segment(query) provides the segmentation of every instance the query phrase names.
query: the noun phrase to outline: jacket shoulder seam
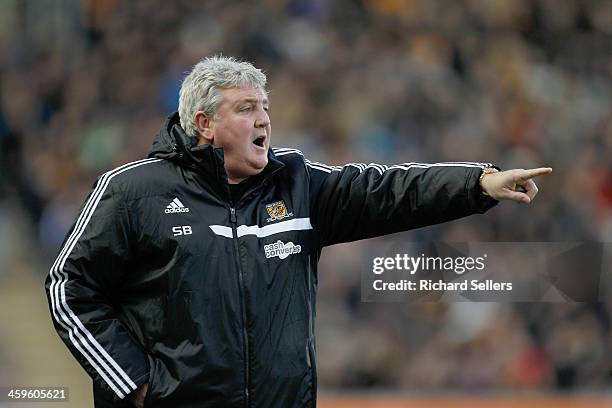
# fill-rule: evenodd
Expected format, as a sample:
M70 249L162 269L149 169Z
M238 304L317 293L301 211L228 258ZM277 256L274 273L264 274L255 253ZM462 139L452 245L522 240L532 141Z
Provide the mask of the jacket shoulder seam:
M103 174L99 177L109 177L109 187L114 187L113 190L118 193L122 194L126 202L132 201L136 199L142 198L142 196L135 197L130 197L129 190L126 185L126 180L118 180L114 177L123 173L134 169L141 166L166 161L165 159L143 159L145 160L134 161L118 167ZM158 193L145 195L143 196L149 196L163 195ZM115 178L115 180L111 179Z
M111 170L105 172L98 178L106 177L109 179L109 183L117 176L121 174L142 166L144 165L156 163L165 160L163 159L148 158L150 159L144 159L126 163ZM117 184L116 182L113 184Z
M307 174L310 174L306 164L306 160L304 154L300 150L292 148L272 148L277 160L284 162L290 158L288 157L284 160L280 158L283 156L287 156L291 155L291 159L298 160L303 166Z

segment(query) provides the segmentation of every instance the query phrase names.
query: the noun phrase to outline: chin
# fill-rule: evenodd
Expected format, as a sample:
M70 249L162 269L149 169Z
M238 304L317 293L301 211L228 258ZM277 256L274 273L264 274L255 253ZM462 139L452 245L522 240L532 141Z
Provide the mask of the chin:
M250 176L253 176L258 174L264 170L268 163L268 161L267 157L264 159L257 159L252 161L248 167L249 167L248 172Z
M254 167L257 169L257 173L258 173L264 170L268 163L268 159L266 156L265 160L262 161L257 163L258 165Z
M260 166L263 168L264 167L268 164L268 158L267 151L265 155L258 155L253 161L253 165L254 163L255 167Z

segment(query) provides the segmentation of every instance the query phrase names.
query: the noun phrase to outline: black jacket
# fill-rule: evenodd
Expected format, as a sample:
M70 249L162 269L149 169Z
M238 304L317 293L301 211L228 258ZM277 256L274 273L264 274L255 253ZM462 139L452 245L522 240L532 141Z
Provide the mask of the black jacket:
M170 116L155 140L148 159L130 163L101 175L97 180L45 282L55 328L74 356L93 379L95 406L131 406L126 396L143 383L150 383L145 407L303 407L316 405L316 359L314 333L317 264L322 247L443 222L486 210L497 202L482 195L477 182L482 168L491 164L473 163L404 164L396 166L350 164L340 167L311 162L295 149L275 149L269 153L269 163L236 204L231 203L221 150L207 145L195 147L179 125L178 114Z

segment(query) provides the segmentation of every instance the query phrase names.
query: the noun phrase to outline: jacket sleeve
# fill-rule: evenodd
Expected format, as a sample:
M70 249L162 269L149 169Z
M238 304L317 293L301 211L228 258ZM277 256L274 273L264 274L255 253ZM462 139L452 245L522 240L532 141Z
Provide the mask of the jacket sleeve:
M489 163L448 162L431 164L417 163L407 163L391 166L372 164L351 163L344 166L331 166L306 160L306 166L310 175L311 221L320 245L324 246L378 236L439 223L478 213L483 213L496 204L497 200L483 194L478 181L483 167L496 167Z
M130 230L127 209L121 194L114 191L106 175L99 178L81 210L80 214L68 234L58 257L52 266L45 282L46 292L54 325L60 337L80 364L92 378L95 386L108 393L113 400L123 399L148 380L149 366L148 360L142 348L132 337L124 325L119 321L113 302L113 292L120 288L127 261L130 255Z

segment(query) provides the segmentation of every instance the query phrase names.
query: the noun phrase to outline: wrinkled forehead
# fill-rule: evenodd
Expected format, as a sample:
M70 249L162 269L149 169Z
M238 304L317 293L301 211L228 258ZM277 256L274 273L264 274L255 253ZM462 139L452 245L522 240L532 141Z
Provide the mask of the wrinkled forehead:
M265 105L269 104L268 96L266 91L260 87L256 87L254 88L229 88L221 89L220 92L223 97L223 103L226 104L231 105L245 101L255 101Z

